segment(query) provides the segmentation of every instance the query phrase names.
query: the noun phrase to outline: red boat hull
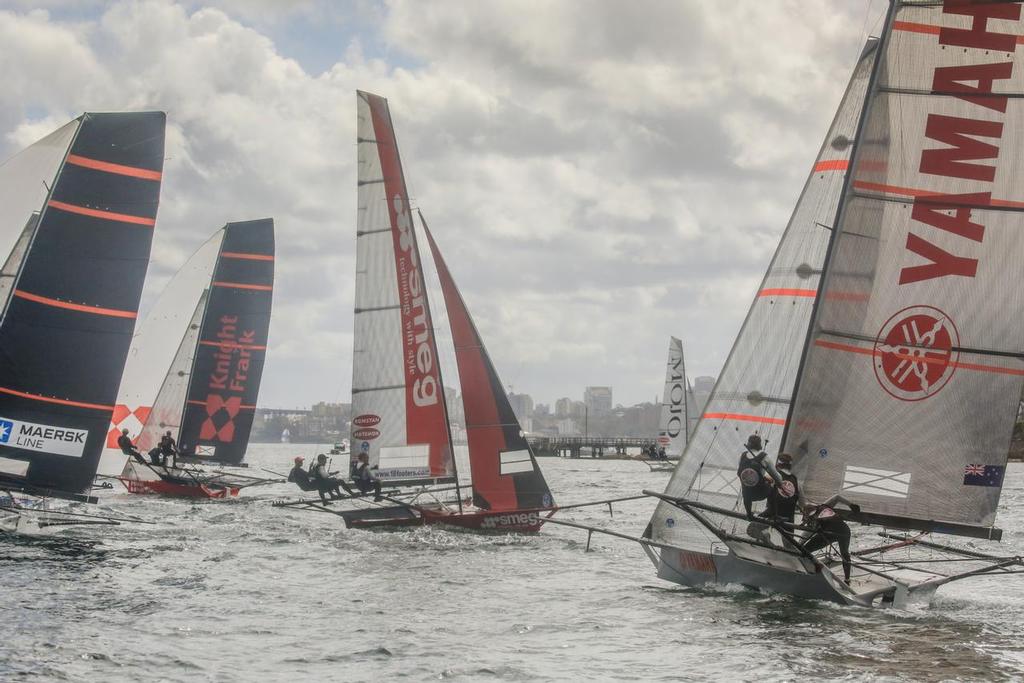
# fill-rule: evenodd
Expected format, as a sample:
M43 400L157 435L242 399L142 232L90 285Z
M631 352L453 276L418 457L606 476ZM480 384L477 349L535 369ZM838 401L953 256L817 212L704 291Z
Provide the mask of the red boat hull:
M175 497L218 499L237 496L240 488L200 484L179 484L161 480L147 481L119 477L120 481L124 484L129 493L138 494L154 494Z

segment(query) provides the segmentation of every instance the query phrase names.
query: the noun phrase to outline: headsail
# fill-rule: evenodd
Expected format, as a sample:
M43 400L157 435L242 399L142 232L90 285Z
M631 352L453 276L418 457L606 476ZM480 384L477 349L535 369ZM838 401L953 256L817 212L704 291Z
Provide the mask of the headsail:
M1024 30L1020 2L896 2L889 15L883 54L866 102L862 134L856 142L852 177L845 188L820 299L812 325L785 445L795 456L804 496L819 501L837 493L860 505L865 517L884 516L885 524L965 534L981 534L994 520L1024 376L1024 307L1019 280L1024 254L1024 200L1020 180L1024 173L1024 153L1018 133L1024 126L1024 68L1014 64Z
M432 253L444 298L452 333L464 404L474 505L494 512L552 507L554 500L509 402L497 373L460 293L421 213L420 218Z
M682 344L678 338L670 337L664 389L659 422L658 435L659 445L665 448L668 457L677 458L681 455L690 436L690 414L693 408L690 404L692 395L686 375Z
M733 508L739 492L735 465L748 435L756 430L767 442L779 441L793 392L802 345L806 334L833 220L876 53L876 41L869 41L859 60L791 218L693 435L665 493L675 496L691 495L718 506ZM670 543L682 544L683 525L675 525L678 510L662 501L651 520L655 538Z
M438 355L412 215L387 101L378 96L358 91L358 196L357 239L351 441L353 454L366 453L382 479L453 479L455 467L438 360Z
M39 216L0 319L0 444L0 476L5 482L28 490L76 493L88 490L95 474L131 338L148 263L162 176L165 116L161 111L123 114L86 114L43 141L43 152L28 151L13 159L3 173L1 210L6 229L17 235L37 211ZM53 151L63 143L57 167L52 166ZM20 177L22 182L5 182L11 177ZM28 170L17 168L28 160Z

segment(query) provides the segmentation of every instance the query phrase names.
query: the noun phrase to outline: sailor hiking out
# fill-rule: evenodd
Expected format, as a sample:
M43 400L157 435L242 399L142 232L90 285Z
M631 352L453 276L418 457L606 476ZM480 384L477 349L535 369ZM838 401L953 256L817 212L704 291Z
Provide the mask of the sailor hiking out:
M335 477L336 472L330 472L328 466L327 458L326 454L318 454L316 464L310 469L310 479L317 489L322 501L326 503L325 493L330 495L333 500L339 498L343 495L340 489L343 488L346 494L353 494L351 488L342 480Z
M768 458L768 454L762 450L762 439L756 434L752 434L747 440L744 451L740 456L737 471L741 484L743 502L747 518L753 522L752 504L757 501L767 500L773 489L783 484L782 477Z
M849 506L854 513L859 512L859 506L850 503L837 494L824 503L816 505L808 505L803 508L803 524L811 529L810 534L804 542L802 547L809 552L813 552L834 544L838 549L842 562L845 583L850 584L851 568L851 558L850 551L851 531L849 526L836 511L833 506L840 502Z
M353 474L353 479L356 485L362 493L366 494L373 490L375 495L374 500L379 501L383 500L381 493L381 483L368 464L368 456L364 453L360 453Z
M132 441L128 434L128 429L124 428L117 440L117 445L125 455L131 456L135 460L140 463L145 463L145 460Z

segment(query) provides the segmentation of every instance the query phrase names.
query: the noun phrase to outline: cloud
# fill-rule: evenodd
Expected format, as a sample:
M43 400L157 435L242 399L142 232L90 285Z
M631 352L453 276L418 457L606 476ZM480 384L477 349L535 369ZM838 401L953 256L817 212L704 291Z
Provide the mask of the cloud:
M359 2L340 10L328 1L176 3L165 0L124 0L69 8L58 1L0 12L0 67L11 76L0 93L0 145L5 156L84 110L159 108L170 115L165 180L146 302L201 241L227 221L273 215L278 231L277 289L270 352L261 398L264 405L294 406L347 398L350 382L355 204L355 89L365 89L388 96L414 203L423 209L505 381L543 401L580 394L586 384L613 385L617 403L645 400L658 390L668 335L682 336L693 374L717 374L784 225L859 51L865 15L841 2L722 3L604 2ZM334 60L325 68L294 46L294 22L320 22L332 30L314 34L316 55Z

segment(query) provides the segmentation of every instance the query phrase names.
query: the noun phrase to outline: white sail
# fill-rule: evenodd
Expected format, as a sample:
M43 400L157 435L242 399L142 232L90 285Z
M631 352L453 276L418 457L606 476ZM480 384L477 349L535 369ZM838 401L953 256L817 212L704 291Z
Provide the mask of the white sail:
M1024 377L1024 291L1019 284L1024 255L1024 148L1024 67L1014 64L1024 26L1021 3L916 2L897 2L891 13L883 55L865 106L863 133L856 145L853 176L845 191L785 446L794 453L804 495L819 502L837 493L860 506L866 520L879 514L886 525L972 534L993 524Z
M225 232L221 228L194 253L168 283L144 321L136 328L120 385L119 392L99 470L100 474L115 475L121 471L126 459L115 442L122 429L127 428L132 439L139 435L147 421L167 372L177 354L183 330L188 324L205 289L209 287Z
M691 497L729 510L737 506L739 490L735 468L748 436L756 431L772 448L780 439L795 383L801 350L807 331L831 227L837 207L862 106L874 60L876 43L870 41L857 65L792 216L684 455L666 488L666 495ZM651 528L654 540L690 548L694 538L704 538L678 509L662 501L654 513Z
M690 433L690 422L689 417L692 410L690 403L692 395L685 372L685 365L681 341L675 337L670 337L664 389L658 428L658 444L665 449L668 457L677 458L682 454Z
M352 408L351 451L366 454L383 479L452 478L455 473L437 351L419 251L395 137L386 99L361 91L357 95L358 139L358 198Z

